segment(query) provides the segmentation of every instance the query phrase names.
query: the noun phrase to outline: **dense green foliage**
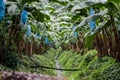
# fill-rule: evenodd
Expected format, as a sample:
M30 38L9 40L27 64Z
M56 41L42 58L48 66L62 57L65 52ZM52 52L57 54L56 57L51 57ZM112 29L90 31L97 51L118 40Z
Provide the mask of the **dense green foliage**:
M67 68L71 68L75 69L73 68L81 69L80 71L72 72L64 72L64 75L68 77L69 79L70 80L81 80L79 79L86 80L103 80L101 79L106 80L111 80L115 79L115 80L119 79L118 75L120 75L119 73L119 67L120 67L118 63L115 63L115 60L111 58L106 56L107 57L98 58L97 53L94 49L93 51L90 51L84 55L80 56L79 54L75 54L75 52L73 56L72 53L73 52L63 52L59 58L60 62L61 63L63 67ZM115 73L117 74L112 76L114 77L112 77L108 76L110 77L107 76L112 74L110 73L115 74ZM118 67L118 69L116 68L117 69L115 70L114 66L117 65ZM112 69L113 67L114 69L113 68L114 71L108 69ZM118 70L118 71L116 72L116 70Z
M120 34L120 0L27 0L1 0L0 7L0 71L4 70L9 71L13 70L20 71L33 72L57 76L59 75L57 71L49 69L43 68L36 68L35 66L41 65L55 68L58 64L60 68L73 69L81 69L75 72L73 71L62 71L62 75L70 80L81 80L79 79L86 80L119 80L120 72ZM35 69L30 67L34 65ZM94 25L92 23L93 21Z
M86 80L104 80L119 80L120 70L120 64L115 62L115 59L114 59L110 57L104 57L98 58L97 53L97 51L95 50L88 51L85 55L81 55L76 53L74 53L71 51L62 51L60 47L59 49L55 50L56 49L50 49L49 51L42 55L33 55L32 57L24 56L26 55L22 56L22 58L21 63L17 64L20 66L17 66L16 70L19 71L33 72L40 73L48 75L57 75L56 70L36 68L30 68L30 66L42 65L51 67L55 67L56 63L55 62L55 56L57 55L59 63L60 63L61 68L70 69L81 69L78 71L62 71L63 74L61 74L69 80L81 80L79 79ZM6 68L2 66L0 68L3 68L0 70L11 70L8 68Z

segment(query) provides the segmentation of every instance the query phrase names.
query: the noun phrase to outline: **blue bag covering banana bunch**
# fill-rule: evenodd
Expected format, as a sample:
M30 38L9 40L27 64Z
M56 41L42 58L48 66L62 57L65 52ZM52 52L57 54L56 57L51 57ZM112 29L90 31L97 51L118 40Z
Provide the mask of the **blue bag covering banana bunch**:
M73 35L74 37L78 37L78 34L76 30L75 32L76 28L76 25L74 25L73 28Z
M91 30L94 30L95 26L96 25L94 20L90 20L92 21L89 21L89 25ZM90 11L90 15L94 15L95 12L93 8L91 6Z
M26 24L28 19L28 12L26 10L22 10L21 15L21 23Z
M47 35L45 38L45 44L49 45L49 40Z
M0 0L0 21L4 18L5 14L5 5L3 0Z

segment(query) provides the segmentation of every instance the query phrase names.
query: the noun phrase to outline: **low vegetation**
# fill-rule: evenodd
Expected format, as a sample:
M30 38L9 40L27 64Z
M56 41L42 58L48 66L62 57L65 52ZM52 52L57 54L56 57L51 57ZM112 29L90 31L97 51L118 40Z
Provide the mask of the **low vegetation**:
M78 71L62 71L62 75L68 79L69 80L101 80L119 80L120 72L120 63L118 63L112 58L107 56L99 58L98 55L97 51L95 50L88 51L86 54L82 55L79 54L75 52L71 51L64 51L60 48L56 50L52 48L49 51L42 55L36 55L36 54L31 57L26 56L24 55L18 64L19 65L15 68L17 72L18 71L24 72L23 71L32 73L36 73L54 76L57 76L56 70L49 69L45 68L39 68L33 67L35 68L30 68L30 66L41 66L39 65L45 66L52 67L54 68L56 63L55 62L55 56L57 56L60 64L61 68L68 69L81 69ZM3 70L7 70L9 71L13 69L14 68L6 67L1 65L0 68L1 72Z

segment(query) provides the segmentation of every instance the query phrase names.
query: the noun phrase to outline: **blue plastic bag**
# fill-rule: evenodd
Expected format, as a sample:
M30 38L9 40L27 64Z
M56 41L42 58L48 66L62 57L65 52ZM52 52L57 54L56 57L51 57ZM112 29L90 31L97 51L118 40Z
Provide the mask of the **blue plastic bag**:
M89 21L89 25L91 30L94 30L95 26L96 25L94 20L90 20L92 21ZM93 8L90 8L90 15L94 15L95 11L94 12Z
M49 44L49 40L47 35L45 38L45 44L49 45L47 44Z
M78 33L74 30L76 30L76 25L75 25L71 28L73 28L73 36L76 37L78 36Z
M28 16L28 12L26 10L22 10L21 15L21 22L24 24L28 23L27 22Z
M90 11L90 15L94 15L95 12L93 8L91 6Z
M29 24L27 27L26 35L29 36L31 35L31 26Z
M78 37L78 33L75 31L73 34L74 37Z
M4 18L5 14L5 5L3 0L0 0L0 21Z

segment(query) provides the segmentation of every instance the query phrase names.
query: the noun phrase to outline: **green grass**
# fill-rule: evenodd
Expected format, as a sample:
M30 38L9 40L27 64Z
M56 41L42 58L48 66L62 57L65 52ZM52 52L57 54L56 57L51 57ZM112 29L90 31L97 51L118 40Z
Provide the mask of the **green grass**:
M59 60L62 66L66 68L70 68L74 69L74 68L78 69L82 69L79 71L73 72L75 71L69 72L65 72L65 71L63 72L65 77L69 78L67 79L70 80L114 80L113 77L106 77L104 76L110 75L111 71L107 69L109 69L109 68L113 67L116 63L114 59L110 57L104 56L106 57L98 58L97 55L97 51L93 50L90 51L81 56L82 55L74 53L67 51L69 52L65 51L60 55ZM120 73L119 74L120 70L117 70L117 71L119 72L112 71L113 73L114 74L116 73L116 74L117 75L113 75L116 80L118 79L118 75L120 75ZM104 73L107 71L109 73ZM103 73L105 74L107 75L103 75ZM119 64L118 62L117 66ZM116 69L115 68L114 66L115 71Z
M72 51L62 51L61 48L57 49L56 50L51 48L50 50L45 53L41 55L34 55L31 57L29 57L25 55L23 55L21 60L18 62L20 62L17 68L15 69L18 71L22 71L29 72L33 73L34 72L42 74L51 75L52 75L56 76L57 74L55 70L51 70L47 69L42 70L41 68L37 68L37 69L30 68L30 66L37 65L42 65L51 67L55 67L55 58L56 54L58 56L58 60L62 67L62 68L71 69L82 69L79 71L61 71L63 72L63 76L67 78L69 80L120 80L119 75L120 77L120 63L116 63L115 59L114 59L110 57L106 56L100 58L99 59L97 55L98 55L96 50L93 50L89 51L83 55L78 54ZM11 69L4 66L0 65L0 71L5 70L11 70Z

